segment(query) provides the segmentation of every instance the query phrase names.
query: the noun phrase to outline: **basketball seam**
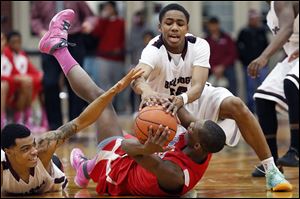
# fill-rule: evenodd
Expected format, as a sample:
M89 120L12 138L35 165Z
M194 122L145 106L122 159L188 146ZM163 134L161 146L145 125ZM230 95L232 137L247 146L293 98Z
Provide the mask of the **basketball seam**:
M148 138L148 135L145 134L138 125L137 121L135 121L135 123L140 132Z
M138 118L143 121L144 121L158 125L160 125L160 123L157 123L152 121L141 119L139 116ZM176 131L174 129L170 128L169 129L175 132L176 134Z

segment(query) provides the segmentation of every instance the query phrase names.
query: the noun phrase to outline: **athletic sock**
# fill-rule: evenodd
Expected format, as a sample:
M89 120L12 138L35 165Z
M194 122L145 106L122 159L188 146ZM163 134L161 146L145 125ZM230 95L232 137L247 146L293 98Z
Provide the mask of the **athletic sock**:
M78 65L77 61L75 60L69 52L69 51L66 46L65 48L63 48L55 50L53 54L55 58L56 58L60 65L65 75L67 76L68 72L76 65Z
M262 161L261 162L263 166L266 173L271 169L273 168L277 168L275 164L274 159L275 158L272 157L268 158Z
M90 179L89 175L92 171L94 168L96 164L97 156L96 157L90 160L88 160L83 163L83 168L82 166L84 176L86 179Z

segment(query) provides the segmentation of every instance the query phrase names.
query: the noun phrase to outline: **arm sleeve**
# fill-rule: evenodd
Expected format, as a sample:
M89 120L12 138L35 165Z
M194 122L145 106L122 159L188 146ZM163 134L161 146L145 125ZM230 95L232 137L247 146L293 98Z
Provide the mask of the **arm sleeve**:
M206 40L197 38L197 40L194 49L194 55L193 66L199 66L207 68L210 68L210 62L209 64L210 54L210 47L207 41Z

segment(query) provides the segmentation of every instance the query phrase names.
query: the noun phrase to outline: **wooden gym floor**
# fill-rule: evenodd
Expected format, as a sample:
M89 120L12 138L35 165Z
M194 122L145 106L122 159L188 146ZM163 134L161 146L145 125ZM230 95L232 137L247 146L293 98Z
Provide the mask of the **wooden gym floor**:
M299 198L299 168L284 167L284 173L287 179L292 184L294 188L292 192L277 192L277 193L266 191L265 178L257 178L251 177L251 173L253 170L255 165L259 163L259 161L254 152L245 142L242 138L238 145L233 148L226 147L220 152L214 155L206 172L202 179L195 188L183 197L194 198L198 197L203 198L274 198ZM95 153L95 148L97 145L95 137L95 127L91 126L78 135L60 148L57 153L64 165L66 174L69 180L69 184L65 191L45 194L36 196L27 196L31 198L35 197L44 198L67 197L85 198L96 197L100 198L110 196L98 196L95 190L96 184L91 181L87 189L81 189L76 186L73 181L75 173L71 166L70 167L69 157L71 150L75 147L80 147L90 159ZM278 132L278 139L279 153L280 157L285 153L289 146L290 141L287 121L285 116L281 116ZM120 117L120 122L125 129L129 130L131 125L130 118L131 117L125 116ZM8 196L0 196L4 198ZM132 196L127 197L132 198Z

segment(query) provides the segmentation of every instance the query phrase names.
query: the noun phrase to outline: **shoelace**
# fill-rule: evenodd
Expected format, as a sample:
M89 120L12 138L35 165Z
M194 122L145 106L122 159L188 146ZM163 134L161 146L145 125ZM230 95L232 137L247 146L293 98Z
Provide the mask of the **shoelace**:
M66 22L68 21L63 20L63 24L61 24L63 28L63 30L64 30L68 31L70 27L70 23Z
M266 172L260 169L255 165L254 167L261 172L265 174L266 174Z
M65 47L69 46L73 47L77 45L74 43L68 42L66 39L62 38L61 37L61 42L59 46L60 47Z

